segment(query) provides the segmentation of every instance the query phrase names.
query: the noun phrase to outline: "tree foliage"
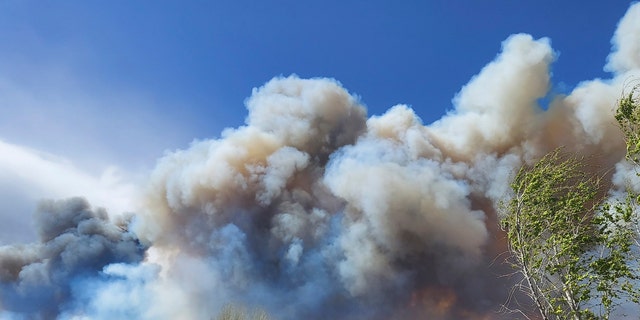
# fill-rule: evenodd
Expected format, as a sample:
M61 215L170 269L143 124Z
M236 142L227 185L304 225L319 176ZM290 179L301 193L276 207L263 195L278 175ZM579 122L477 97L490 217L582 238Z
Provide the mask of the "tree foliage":
M638 278L631 262L635 234L632 227L633 209L628 203L605 203L601 179L586 169L586 160L556 149L531 166L522 166L512 184L513 195L510 201L503 204L504 217L501 225L506 231L513 264L522 279L517 288L530 297L543 319L605 319L623 298L637 299L637 293L631 282Z
M638 91L640 85L636 85L631 88L628 94L623 94L622 98L619 100L618 107L616 110L615 118L617 121L624 136L627 148L626 159L637 165L640 165L640 101L638 95Z
M619 101L616 111L615 117L623 134L626 146L626 159L635 164L637 169L640 165L640 97L638 91L640 88L640 84L631 87L628 94L624 94ZM632 192L628 187L627 202L629 205L637 208L640 201L640 195ZM636 223L636 233L640 235L640 226ZM640 175L637 171L636 175ZM639 244L637 240L635 244Z

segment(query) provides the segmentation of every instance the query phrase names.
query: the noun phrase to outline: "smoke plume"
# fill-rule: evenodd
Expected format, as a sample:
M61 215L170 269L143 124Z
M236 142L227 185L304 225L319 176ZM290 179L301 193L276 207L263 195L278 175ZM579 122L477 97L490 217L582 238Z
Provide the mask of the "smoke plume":
M72 319L211 319L228 303L264 308L277 319L512 319L514 315L497 312L509 296L513 279L503 276L510 268L500 263L506 249L504 235L498 228L497 203L509 194L509 182L519 167L562 145L572 152L594 157L598 167L616 168L610 179L615 189L622 191L633 177L633 168L623 162L624 144L613 116L616 101L624 90L626 80L640 75L640 5L633 5L619 24L606 66L613 74L612 79L584 81L567 95L553 97L547 107L539 103L551 90L550 67L556 57L549 40L519 33L506 39L498 56L478 73L454 98L454 109L438 121L425 125L408 105L395 105L382 115L368 116L362 102L333 79L279 77L254 90L247 102L248 115L244 126L225 130L218 139L196 141L186 149L173 152L160 159L143 192L142 206L131 220L111 222L105 212L80 199L44 202L36 215L40 243L0 248L0 314L9 318L30 317Z
M87 277L95 276L103 267L115 262L136 263L142 260L145 249L133 234L127 231L128 221L111 222L103 209L93 210L83 198L72 198L67 200L55 201L42 201L35 216L39 243L25 245L0 247L0 295L1 307L9 311L26 315L30 318L50 319L74 302L73 286L75 282Z

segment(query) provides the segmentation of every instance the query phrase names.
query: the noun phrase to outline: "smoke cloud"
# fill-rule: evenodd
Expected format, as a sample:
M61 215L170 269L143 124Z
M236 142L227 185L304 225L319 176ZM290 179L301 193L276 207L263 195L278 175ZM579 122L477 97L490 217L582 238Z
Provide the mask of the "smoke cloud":
M152 173L134 218L111 222L105 212L80 199L43 202L36 216L40 243L0 247L0 314L7 318L26 316L68 319L211 319L228 303L263 308L279 319L510 319L514 316L497 312L507 300L513 280L503 276L510 268L500 263L505 250L504 234L498 229L497 203L509 194L509 182L519 167L560 146L583 155L593 155L598 167L615 167L610 183L619 190L627 187L633 168L623 162L624 144L613 117L615 105L629 78L640 75L640 5L635 4L623 17L613 38L613 50L605 67L613 73L613 79L584 81L568 95L553 97L549 106L541 106L539 100L550 93L550 67L556 56L548 39L518 33L505 40L498 56L478 73L454 98L454 109L437 122L426 124L406 105L395 105L382 115L368 116L361 100L332 79L301 79L295 76L275 78L255 90L247 101L248 115L244 126L225 130L218 139L200 141L162 157Z
M85 277L95 276L104 266L117 262L134 263L142 261L145 249L133 234L127 231L128 221L124 220L115 222L110 221L105 210L99 209L93 210L83 198L72 198L67 200L55 201L43 201L40 205L35 217L39 242L34 244L0 247L0 298L3 307L9 311L24 314L28 317L47 319L52 318L74 301L72 289L74 282Z

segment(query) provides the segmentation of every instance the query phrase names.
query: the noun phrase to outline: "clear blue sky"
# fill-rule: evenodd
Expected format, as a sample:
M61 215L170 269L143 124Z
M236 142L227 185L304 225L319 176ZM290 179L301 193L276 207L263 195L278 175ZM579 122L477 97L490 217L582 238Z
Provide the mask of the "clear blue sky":
M193 139L216 137L223 128L241 125L246 115L243 103L253 89L275 76L295 73L302 77L334 77L349 90L359 95L371 114L379 114L397 103L408 103L427 124L434 121L451 108L451 99L463 85L499 52L501 42L510 34L524 32L540 37L549 37L560 57L553 67L555 91L566 91L582 80L608 76L603 69L616 25L630 4L624 1L522 1L506 0L484 1L266 1L123 1L69 0L65 1L0 0L0 119L0 139L71 157L92 159L84 153L96 154L118 164L131 161L140 166L158 157L164 149L184 148Z

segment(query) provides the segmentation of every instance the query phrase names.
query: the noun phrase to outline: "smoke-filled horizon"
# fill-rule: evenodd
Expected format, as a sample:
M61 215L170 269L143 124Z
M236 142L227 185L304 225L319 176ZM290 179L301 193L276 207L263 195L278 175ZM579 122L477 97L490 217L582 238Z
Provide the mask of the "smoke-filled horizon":
M369 116L361 100L332 78L276 77L254 91L246 102L248 113L244 126L226 129L218 139L196 141L187 148L167 154L159 160L130 215L109 214L80 198L43 201L34 217L38 235L37 243L0 246L0 319L211 319L228 303L264 309L277 319L511 319L515 316L498 312L508 299L514 279L505 276L510 268L501 264L505 249L504 236L498 226L498 202L509 196L509 182L519 167L558 147L595 158L599 168L613 168L611 195L633 184L634 170L624 162L624 143L613 116L616 101L632 81L640 76L640 4L635 4L621 20L613 39L613 49L605 65L614 77L584 81L568 95L551 97L548 107L539 102L549 95L551 66L556 56L549 39L517 34L506 38L498 55L464 86L454 99L455 108L436 122L427 125L406 105L395 105L382 115Z

